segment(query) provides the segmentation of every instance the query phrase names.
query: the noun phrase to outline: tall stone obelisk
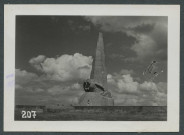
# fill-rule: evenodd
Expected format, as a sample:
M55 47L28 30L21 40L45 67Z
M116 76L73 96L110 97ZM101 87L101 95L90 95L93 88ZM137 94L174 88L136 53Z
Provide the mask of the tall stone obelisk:
M93 62L93 65L91 73L90 79L94 79L95 82L101 84L103 86L104 90L107 90L107 76L105 64L105 57L104 48L103 37L102 33L99 33L99 37L97 43L96 54L95 58Z
M93 61L92 69L90 77L91 78L85 81L84 80L83 86L85 93L80 97L79 101L79 105L82 106L112 106L114 105L114 101L112 97L110 92L108 91L107 84L107 76L105 64L105 57L104 48L103 37L102 33L99 33L99 35L97 43L96 53L95 57Z

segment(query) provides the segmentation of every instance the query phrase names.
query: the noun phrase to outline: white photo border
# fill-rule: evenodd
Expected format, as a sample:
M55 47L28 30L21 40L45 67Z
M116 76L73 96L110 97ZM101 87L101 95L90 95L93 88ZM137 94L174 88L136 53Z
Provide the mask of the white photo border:
M42 132L179 132L179 86L180 49L180 5L71 5L60 4L54 5L25 5L21 4L17 5L9 4L5 4L4 9L4 131L31 131ZM15 23L16 15L73 15L114 16L168 16L168 81L167 110L167 121L14 121L14 110L15 102L14 104L15 94L15 85L10 87L8 84L9 80L5 77L8 75L13 75L13 82L15 78Z

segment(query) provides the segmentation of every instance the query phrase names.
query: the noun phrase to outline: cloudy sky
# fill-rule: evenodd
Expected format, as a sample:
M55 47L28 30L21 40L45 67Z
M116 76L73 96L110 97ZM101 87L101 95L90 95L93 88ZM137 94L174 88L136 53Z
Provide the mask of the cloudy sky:
M108 87L115 101L115 105L128 106L160 106L167 105L167 17L127 16L17 16L16 19L16 72L15 98L16 104L50 105L55 104L61 104L66 105L77 104L79 98L84 92L81 83L89 77L95 52L99 31L103 33L106 59ZM156 70L162 69L164 72L155 77L153 81L150 81L150 74L143 75L143 70L144 72L153 60L157 61Z

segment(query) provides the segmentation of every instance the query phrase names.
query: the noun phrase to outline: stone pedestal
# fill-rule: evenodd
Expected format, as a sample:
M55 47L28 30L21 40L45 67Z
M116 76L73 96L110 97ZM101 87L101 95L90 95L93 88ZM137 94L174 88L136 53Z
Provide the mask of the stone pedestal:
M114 101L113 98L106 97L101 95L100 93L96 92L86 92L80 97L79 101L79 105L82 106L112 106L114 105Z

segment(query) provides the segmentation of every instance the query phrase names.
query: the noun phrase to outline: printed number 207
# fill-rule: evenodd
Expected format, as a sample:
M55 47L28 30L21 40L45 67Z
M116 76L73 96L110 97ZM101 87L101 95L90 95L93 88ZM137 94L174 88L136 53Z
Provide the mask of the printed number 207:
M36 111L22 111L21 114L22 114L22 118L35 118L36 116Z

